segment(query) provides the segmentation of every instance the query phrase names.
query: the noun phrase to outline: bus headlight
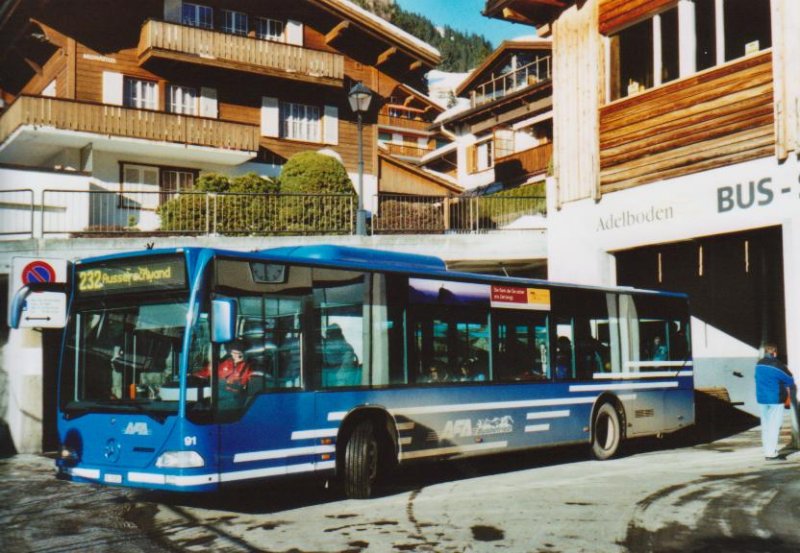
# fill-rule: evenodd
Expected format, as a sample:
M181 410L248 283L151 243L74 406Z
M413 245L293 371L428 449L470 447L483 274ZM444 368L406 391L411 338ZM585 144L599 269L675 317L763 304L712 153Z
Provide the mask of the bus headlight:
M168 451L159 456L156 462L156 467L163 468L198 468L204 466L204 460L196 451Z

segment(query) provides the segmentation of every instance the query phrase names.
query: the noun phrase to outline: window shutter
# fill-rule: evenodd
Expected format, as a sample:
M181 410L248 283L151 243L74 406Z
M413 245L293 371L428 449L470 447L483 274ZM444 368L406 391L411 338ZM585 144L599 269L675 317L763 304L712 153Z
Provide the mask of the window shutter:
M303 25L301 22L293 20L288 20L286 26L286 35L287 43L300 46L303 46Z
M123 105L123 75L120 73L105 71L103 73L103 103L114 105Z
M204 117L214 118L218 118L218 113L217 90L213 88L201 87L200 92L200 115Z
M338 114L338 107L326 105L324 108L323 129L324 135L324 143L334 145L338 145L339 141Z
M179 23L181 21L182 5L182 0L164 0L164 20L168 22L175 22Z
M466 148L467 156L467 169L468 173L473 173L477 172L477 165L476 158L477 160L476 152L477 148L475 145L471 145Z
M262 136L279 138L280 133L279 102L277 98L269 97L262 97L261 118L261 132Z

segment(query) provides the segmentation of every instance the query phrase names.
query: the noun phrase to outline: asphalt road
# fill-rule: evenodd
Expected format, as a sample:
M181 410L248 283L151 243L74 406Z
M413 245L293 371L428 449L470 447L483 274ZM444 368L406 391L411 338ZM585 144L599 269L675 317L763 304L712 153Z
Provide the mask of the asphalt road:
M788 449L786 461L768 462L761 457L757 427L709 442L651 440L630 446L623 457L603 462L587 460L587 448L566 448L430 466L399 472L378 498L365 501L346 500L320 482L251 486L213 495L178 495L74 484L55 480L50 459L22 454L0 462L0 552L174 551L361 552L643 552L800 552L800 453Z

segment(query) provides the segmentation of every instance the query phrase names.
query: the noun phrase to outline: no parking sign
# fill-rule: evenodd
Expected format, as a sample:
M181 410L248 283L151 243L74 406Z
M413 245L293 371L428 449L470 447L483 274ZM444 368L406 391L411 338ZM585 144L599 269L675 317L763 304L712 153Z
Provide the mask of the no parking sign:
M52 258L22 257L13 257L12 262L12 268L9 280L9 294L8 298L9 312L9 320L11 320L11 309L14 297L18 290L24 286L34 284L67 282L68 272L68 264L66 259ZM28 296L25 308L26 314L22 319L24 327L57 328L64 325L62 313L65 308L63 295L41 292Z

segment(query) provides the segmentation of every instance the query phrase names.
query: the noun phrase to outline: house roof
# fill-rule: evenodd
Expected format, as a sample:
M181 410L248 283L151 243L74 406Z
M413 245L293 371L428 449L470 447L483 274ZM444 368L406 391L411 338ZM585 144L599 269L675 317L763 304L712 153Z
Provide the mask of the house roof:
M495 63L505 55L510 53L525 50L552 50L552 44L550 40L530 37L525 37L518 39L505 41L474 70L469 75L459 86L455 92L457 96L460 96L481 82L484 78L487 71L493 67Z
M483 16L541 27L550 23L556 19L562 10L577 2L575 0L486 0L485 8L483 12Z
M420 61L429 68L435 67L441 63L441 54L437 49L420 39L403 30L382 18L347 0L307 0L311 3L354 23L372 35L375 39L393 44L400 48L407 54Z

